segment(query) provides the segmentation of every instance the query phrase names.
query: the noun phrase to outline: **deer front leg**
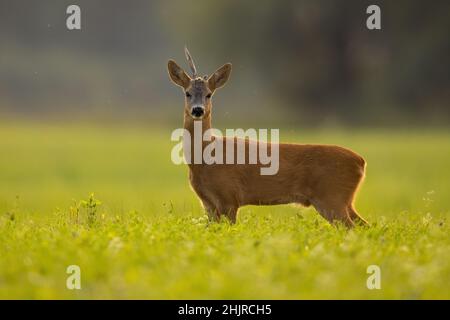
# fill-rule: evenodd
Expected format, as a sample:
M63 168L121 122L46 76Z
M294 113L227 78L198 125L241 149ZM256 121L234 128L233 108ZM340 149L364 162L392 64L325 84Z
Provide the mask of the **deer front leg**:
M204 207L207 213L210 220L216 222L220 221L220 217L224 215L225 216L229 219L232 224L236 223L237 213L238 209L237 207L221 206L216 207L214 206L210 203L206 201L202 201Z
M219 206L217 209L219 216L226 216L232 224L236 223L237 214L238 208L234 206Z
M237 215L238 208L236 208L232 207L234 208L229 208L225 213L232 224L234 224L236 223Z
M209 220L212 221L218 222L220 217L219 213L215 206L210 203L209 201L202 199L202 202L203 206L207 213Z

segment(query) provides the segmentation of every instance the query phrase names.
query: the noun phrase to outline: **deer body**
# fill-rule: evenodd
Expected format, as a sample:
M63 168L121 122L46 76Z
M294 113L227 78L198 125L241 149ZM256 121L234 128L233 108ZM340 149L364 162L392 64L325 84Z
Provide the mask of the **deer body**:
M365 220L358 215L353 206L353 199L360 183L364 176L365 162L363 158L350 150L338 146L279 143L279 171L273 175L260 175L261 164L189 164L189 177L191 186L199 197L210 218L216 220L225 214L234 224L239 207L247 205L272 205L294 203L306 206L313 205L318 212L331 223L340 222L349 227L357 223L366 224ZM201 120L203 132L211 128L211 95L227 81L232 66L228 64L220 68L208 79L195 77L195 67L191 68L194 74L193 80L174 62L169 60L169 75L174 82L182 87L186 93L184 113L184 127L194 138L194 123ZM237 146L237 137L213 137L216 143L221 143L225 153L227 146ZM246 159L250 150L248 139L245 143ZM192 59L187 51L188 61L193 64ZM202 110L195 110L201 106ZM273 147L269 144L269 150Z

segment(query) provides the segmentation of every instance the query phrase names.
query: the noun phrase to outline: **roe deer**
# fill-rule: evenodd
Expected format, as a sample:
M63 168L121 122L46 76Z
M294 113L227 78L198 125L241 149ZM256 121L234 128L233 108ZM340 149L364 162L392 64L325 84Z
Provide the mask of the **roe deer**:
M349 228L357 224L367 224L366 220L359 216L353 205L354 196L365 173L365 160L354 152L338 146L282 143L277 145L279 152L279 171L273 175L260 175L260 164L221 164L189 163L189 175L191 186L199 197L210 218L217 220L223 215L229 218L235 224L238 208L247 205L270 205L296 203L306 206L313 205L318 212L331 223L340 222ZM171 80L182 88L185 96L184 117L184 127L190 134L191 139L194 139L194 124L200 122L203 131L211 129L212 95L227 82L232 68L230 63L223 65L210 76L198 77L196 68L192 58L185 47L185 52L192 74L192 78L173 60L168 60L168 70ZM223 143L223 150L228 145L227 140L234 147L239 139L235 137L212 137L218 143ZM249 141L245 139L246 158ZM268 148L273 148L273 144L268 143Z

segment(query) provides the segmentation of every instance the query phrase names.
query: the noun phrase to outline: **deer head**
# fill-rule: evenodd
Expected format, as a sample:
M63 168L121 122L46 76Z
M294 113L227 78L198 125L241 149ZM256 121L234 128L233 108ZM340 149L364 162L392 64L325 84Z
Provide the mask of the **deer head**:
M185 48L185 53L192 73L192 77L187 74L175 61L171 60L168 61L168 72L172 81L183 89L185 97L185 113L197 120L210 115L212 106L211 99L216 89L224 86L228 79L232 68L231 63L227 63L218 69L210 76L199 77L193 60L187 48Z

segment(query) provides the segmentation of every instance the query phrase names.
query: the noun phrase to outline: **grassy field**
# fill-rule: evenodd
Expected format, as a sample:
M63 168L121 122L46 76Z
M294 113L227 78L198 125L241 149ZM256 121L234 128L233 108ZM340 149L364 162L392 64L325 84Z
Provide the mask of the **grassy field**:
M117 126L10 124L1 123L0 128L0 298L149 298L154 299L197 298L272 298L276 299L321 298L397 298L401 299L450 298L450 131L349 130L281 131L281 141L336 144L350 147L365 157L368 163L367 176L357 199L356 208L373 224L369 229L357 228L349 231L328 225L314 210L292 206L244 207L235 226L224 222L209 225L196 197L189 187L186 167L172 164L169 154L174 143L170 141L171 128ZM381 269L381 290L368 290L366 285L368 265L378 265ZM77 264L81 269L81 290L68 290L66 267ZM85 201L92 192L102 202L96 206Z

